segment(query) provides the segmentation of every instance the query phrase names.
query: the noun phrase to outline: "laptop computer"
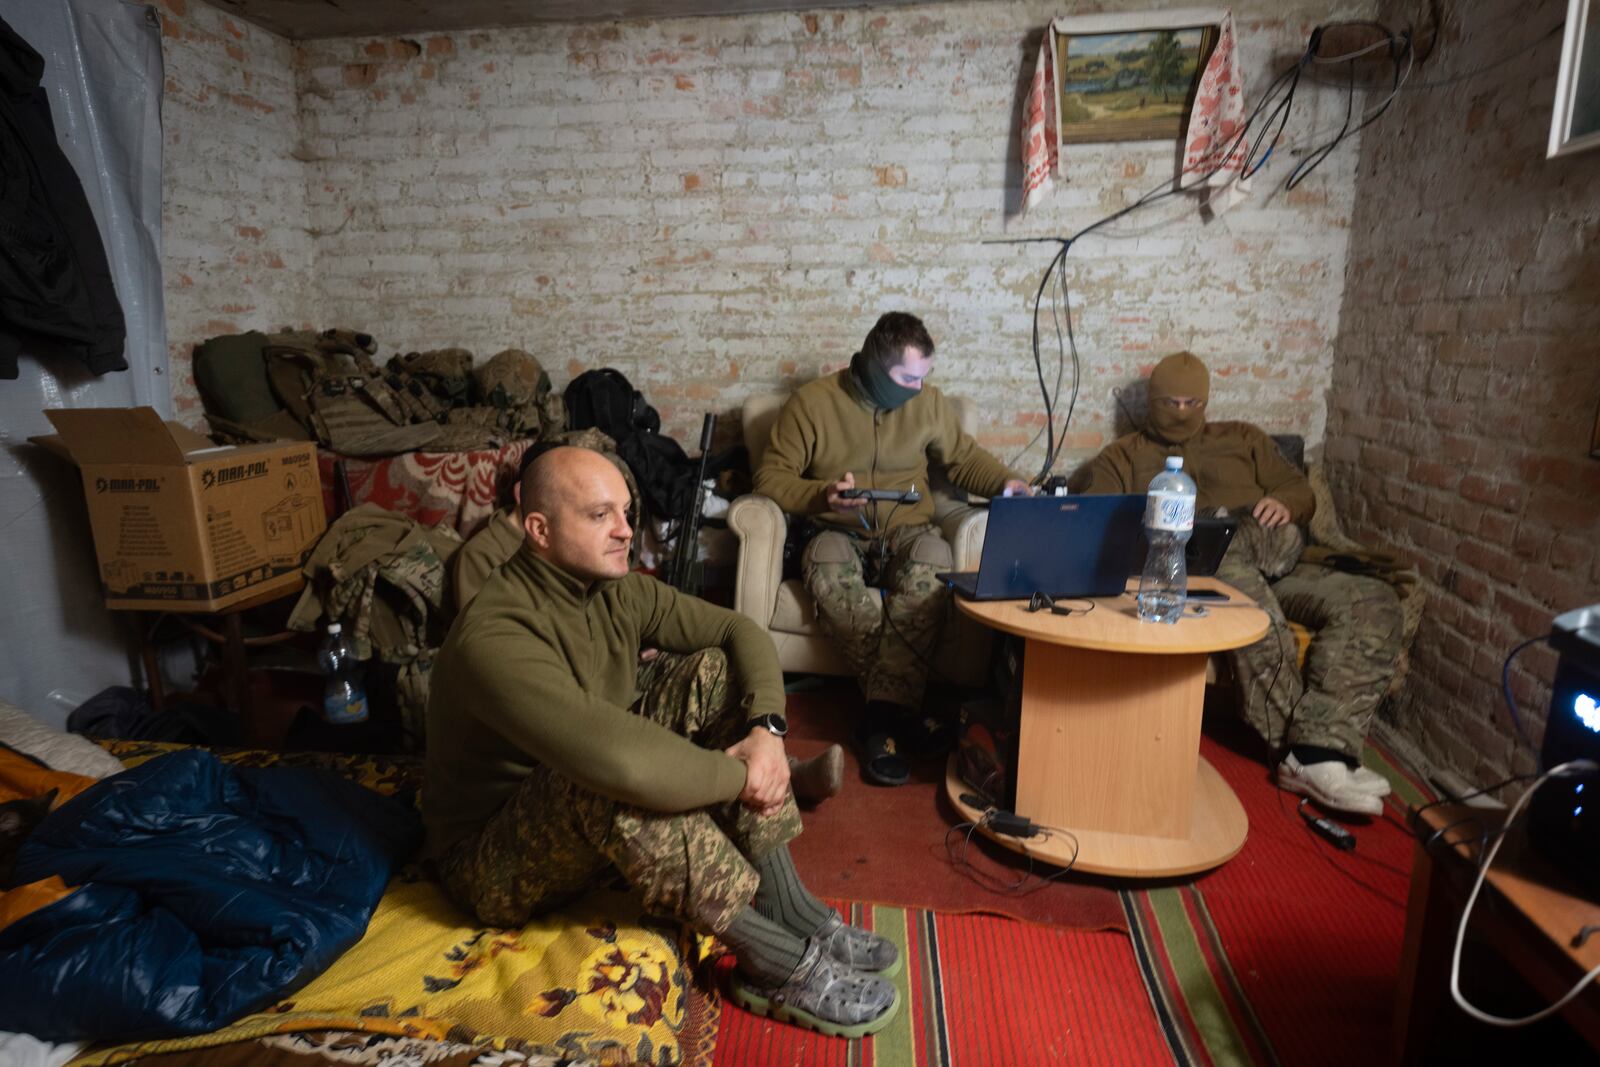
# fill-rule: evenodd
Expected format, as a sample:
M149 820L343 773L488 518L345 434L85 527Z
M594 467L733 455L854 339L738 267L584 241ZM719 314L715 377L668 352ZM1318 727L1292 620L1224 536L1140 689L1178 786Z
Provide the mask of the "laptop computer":
M1142 531L1146 494L1114 494L1023 497L996 497L990 501L990 515L977 572L953 572L942 576L957 593L973 600L1029 599L1036 591L1054 597L1096 597L1121 595L1129 577L1141 573L1148 547ZM1214 575L1238 525L1234 519L1198 519L1185 553L1190 576Z

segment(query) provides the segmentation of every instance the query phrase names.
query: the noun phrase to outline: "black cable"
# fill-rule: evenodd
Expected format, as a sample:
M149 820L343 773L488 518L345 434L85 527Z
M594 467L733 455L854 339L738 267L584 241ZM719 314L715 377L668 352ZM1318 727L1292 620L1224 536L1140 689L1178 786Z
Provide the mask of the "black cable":
M879 454L879 423L882 411L875 409L873 413L873 454L869 474L868 489L877 488L876 471ZM882 538L886 531L879 529L878 521L877 500L869 498L868 503L872 513L870 530L876 538ZM894 507L898 507L900 501L896 500ZM894 513L891 508L890 519Z
M1422 814L1431 809L1442 805L1459 803L1494 792L1511 784L1539 777L1537 773L1514 775L1492 784L1455 797L1444 797L1412 809L1407 813L1407 829L1421 840L1422 832L1420 823ZM1447 830L1464 822L1471 821L1477 816L1469 815L1436 831L1423 843L1431 845Z
M1203 187L1231 161L1265 108L1282 92L1283 98L1268 115L1264 129L1250 145L1241 170L1241 178L1247 178L1263 167L1277 148L1292 110L1300 79L1317 55L1326 26L1315 27L1300 58L1275 78L1225 150L1211 155L1216 162L1193 182L1163 182L1131 204L1080 229L1069 237L1049 237L992 239L984 243L1032 243L1049 240L1060 244L1035 294L1032 319L1032 346L1036 373L1046 410L1046 455L1033 485L1043 484L1050 476L1065 438L1080 389L1081 358L1076 347L1069 292L1065 280L1065 260L1073 244L1085 236L1121 218L1169 196ZM1059 383L1054 396L1045 385L1039 337L1039 317L1044 291L1056 273L1065 311L1068 340L1075 366L1074 387L1058 442L1054 417L1059 394ZM1353 59L1371 49L1328 61L1350 61L1350 97L1345 124L1334 140L1316 151L1313 158L1303 162L1291 173L1289 189L1303 181L1340 143L1369 124L1387 109L1395 93L1376 111L1353 128ZM1412 45L1409 30L1397 36L1379 23L1352 23L1380 29L1388 34L1396 93L1400 84L1399 59L1410 52ZM1394 53L1394 41L1404 42L1399 54ZM1269 141L1266 133L1277 123Z
M1039 337L1039 311L1043 294L1059 264L1063 264L1072 241L1068 240L1063 242L1045 271L1035 295L1032 322L1032 348L1036 374L1044 401L1047 440L1046 445L1046 463L1035 482L1039 485L1048 475L1050 458L1055 453L1054 422L1054 399L1050 394L1045 383Z
M1392 86L1390 94L1375 110L1352 129L1349 125L1353 110L1355 88L1353 59L1349 62L1347 111L1345 123L1338 134L1322 149L1314 151L1312 156L1298 164L1284 185L1286 189L1293 190L1343 141L1364 129L1387 111L1398 94L1405 79L1400 73L1400 59L1408 60L1407 77L1415 61L1410 35L1408 30L1400 38L1402 46L1396 55L1393 48L1395 38L1391 37Z
M1405 88L1408 91L1418 89L1429 89L1447 87L1470 79L1506 64L1535 48L1551 37L1560 34L1565 26L1565 18L1540 37L1495 61L1450 77L1427 82L1408 82Z
M1272 697L1278 678L1287 658L1283 645L1283 637L1279 635L1276 620L1271 619L1269 612L1270 636L1277 637L1276 644L1278 655L1272 677L1265 689L1264 718L1269 731L1263 740L1267 743L1269 764L1274 766L1282 761L1283 756L1290 746L1289 735L1299 703L1304 698L1305 690L1302 683L1302 693L1291 706L1289 711L1283 718L1283 725L1279 735L1281 745L1274 747L1270 734L1270 714L1272 707Z
M949 683L954 681L942 675L930 658L943 627L950 619L948 600L946 604L947 614L935 634L926 654L912 643L894 621L890 612L886 594L879 585L883 620L901 641L929 671L929 677ZM893 516L904 499L896 499L884 521L883 530L877 530L877 501L871 501L873 512L872 525L875 536L872 548L875 557L873 577L881 582L885 576L883 572L888 566L892 550L889 544ZM871 486L876 487L876 470L879 454L878 413L874 412L874 445L870 473ZM931 486L923 486L923 492L931 494Z
M1057 273L1057 285L1065 311L1066 331L1072 357L1073 373L1073 384L1068 406L1055 451L1048 451L1040 481L1040 485L1046 480L1053 469L1061 448L1065 447L1065 439L1080 391L1081 381L1081 361L1075 340L1072 318L1070 295L1066 282L1065 259ZM1059 397L1060 375L1058 370L1057 393ZM1060 343L1060 329L1058 324L1058 348ZM1053 318L1056 312L1052 306Z
M1047 454L1053 467L1054 458L1065 445L1065 438L1079 391L1080 377L1080 364L1075 342L1072 338L1072 328L1070 316L1070 299L1067 292L1065 264L1063 259L1062 268L1055 273L1056 285L1052 293L1052 322L1055 328L1058 352L1057 373L1051 402L1047 406L1046 419L1050 424L1051 436L1055 437L1055 451ZM1066 358L1066 348L1063 343L1061 317L1058 313L1057 294L1067 311L1067 337L1071 342L1073 370L1073 385L1068 407L1059 436L1054 433L1054 412L1059 396Z
M1347 67L1347 105L1344 120L1338 132L1321 148L1315 149L1294 167L1285 183L1285 190L1293 190L1307 176L1311 173L1333 152L1349 133L1354 111L1355 90L1354 73L1354 60ZM1398 78L1398 66L1396 66L1396 75Z
M1278 133L1280 137L1300 74L1309 60L1310 50L1294 65L1275 80L1225 150L1212 154L1215 162L1193 182L1184 185L1182 178L1156 186L1129 205L1086 226L1068 238L1053 237L992 239L984 243L1032 243L1051 240L1061 245L1047 268L1035 295L1032 319L1032 348L1037 376L1046 408L1047 453L1034 484L1041 484L1049 477L1059 455L1054 422L1055 404L1059 394L1053 397L1045 386L1039 337L1039 318L1043 295L1052 277L1059 271L1059 284L1063 298L1068 340L1074 363L1074 389L1060 434L1065 437L1081 384L1081 358L1076 347L1069 292L1065 280L1065 260L1073 244L1083 237L1133 212L1168 197L1202 187L1233 158L1261 111L1286 81L1292 85L1288 94L1273 116L1282 113ZM1320 39L1314 32L1312 42Z
M1010 896L1023 896L1037 891L1071 873L1078 857L1080 849L1078 839L1069 831L1038 824L1031 824L1036 831L1047 839L1053 839L1058 835L1070 840L1073 848L1072 856L1065 865L1059 865L1057 870L1048 875L1040 876L1035 873L1035 856L1023 846L1022 854L1028 861L1027 868L1016 881L1008 884L981 871L966 858L973 836L981 826L987 828L999 809L989 807L976 822L962 822L946 831L945 840L947 859L953 867L974 883L992 892ZM965 831L959 856L951 844L951 836Z
M954 611L950 596L945 597L945 615L938 626L926 652L919 650L897 625L889 611L886 593L883 605L883 618L885 622L900 640L928 670L928 679L954 686L958 684L955 680L944 674L931 658L939 641L954 615Z
M1262 101L1263 105L1273 97L1282 85L1287 85L1283 99L1266 118L1263 131L1252 143L1241 168L1242 177L1249 178L1262 168L1276 149L1293 109L1293 104L1300 80L1309 61L1309 50L1294 67L1288 69L1269 89ZM1261 155L1259 162L1252 163L1275 119L1278 124L1265 153Z
M972 839L988 816L986 812L978 822L964 822L948 829L944 840L947 856L947 861L967 878L988 891L1004 895L1016 895L1026 883L1032 872L1031 868L1015 881L1009 885L979 870L967 858L967 853L971 846ZM958 856L951 844L951 835L964 831L965 835Z
M1514 647L1503 662L1502 671L1502 693L1508 710L1519 738L1530 752L1537 752L1532 743L1522 723L1510 685L1510 671L1512 663L1518 654L1531 645L1548 641L1548 635L1542 635L1529 639Z

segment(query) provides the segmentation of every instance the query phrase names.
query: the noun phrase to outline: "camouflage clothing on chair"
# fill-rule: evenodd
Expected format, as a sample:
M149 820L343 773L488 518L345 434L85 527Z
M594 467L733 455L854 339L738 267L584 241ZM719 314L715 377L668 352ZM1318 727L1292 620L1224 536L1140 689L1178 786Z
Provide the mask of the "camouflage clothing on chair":
M1297 526L1265 530L1246 517L1217 575L1249 596L1272 617L1272 630L1261 641L1228 653L1246 719L1276 749L1295 743L1316 746L1353 756L1360 754L1371 720L1393 674L1399 654L1402 614L1393 588L1381 579L1345 573L1327 566L1297 562L1302 542ZM1303 669L1297 666L1297 644L1288 620L1310 627L1314 634Z
M753 477L753 490L820 528L802 559L803 575L823 624L856 674L868 701L857 730L864 774L877 784L896 785L909 779L909 769L898 754L901 746L937 750L949 741L942 724L922 710L930 657L945 619L946 593L932 575L951 566L951 547L930 527L935 515L930 473L938 468L957 489L986 496L1029 492L1028 485L963 430L954 406L926 380L934 368L934 343L925 326L909 313L891 312L880 317L845 370L805 384L784 404ZM858 495L862 488L902 494L896 501L874 501Z
M948 609L948 587L935 576L952 568L952 550L935 527L896 527L884 540L887 558L876 560L879 544L841 531L821 531L808 543L802 557L802 578L816 605L818 617L858 677L868 700L880 700L911 708L921 706L932 654Z

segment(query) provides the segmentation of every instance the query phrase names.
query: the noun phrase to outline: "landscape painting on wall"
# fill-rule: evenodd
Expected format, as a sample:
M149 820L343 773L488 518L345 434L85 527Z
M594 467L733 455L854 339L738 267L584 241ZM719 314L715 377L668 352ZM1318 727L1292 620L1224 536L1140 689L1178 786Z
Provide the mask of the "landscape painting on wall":
M1180 135L1200 76L1218 37L1216 25L1089 34L1056 32L1056 61L1061 142L1066 143L1175 139Z

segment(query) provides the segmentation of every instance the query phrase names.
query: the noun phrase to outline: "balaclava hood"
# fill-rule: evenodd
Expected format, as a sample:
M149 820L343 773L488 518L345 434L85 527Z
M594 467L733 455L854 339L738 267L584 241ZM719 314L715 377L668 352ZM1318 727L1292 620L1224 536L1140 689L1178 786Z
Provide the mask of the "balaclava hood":
M1192 353L1180 352L1167 357L1157 364L1149 379L1148 392L1148 430L1153 437L1170 444L1181 444L1198 435L1205 423L1205 409L1203 405L1178 412L1159 402L1162 397L1191 397L1203 401L1209 399L1209 373L1204 363Z
M893 411L918 395L919 391L900 385L890 377L882 362L863 351L855 354L852 358L850 366L852 377L863 394L876 407L885 412Z

